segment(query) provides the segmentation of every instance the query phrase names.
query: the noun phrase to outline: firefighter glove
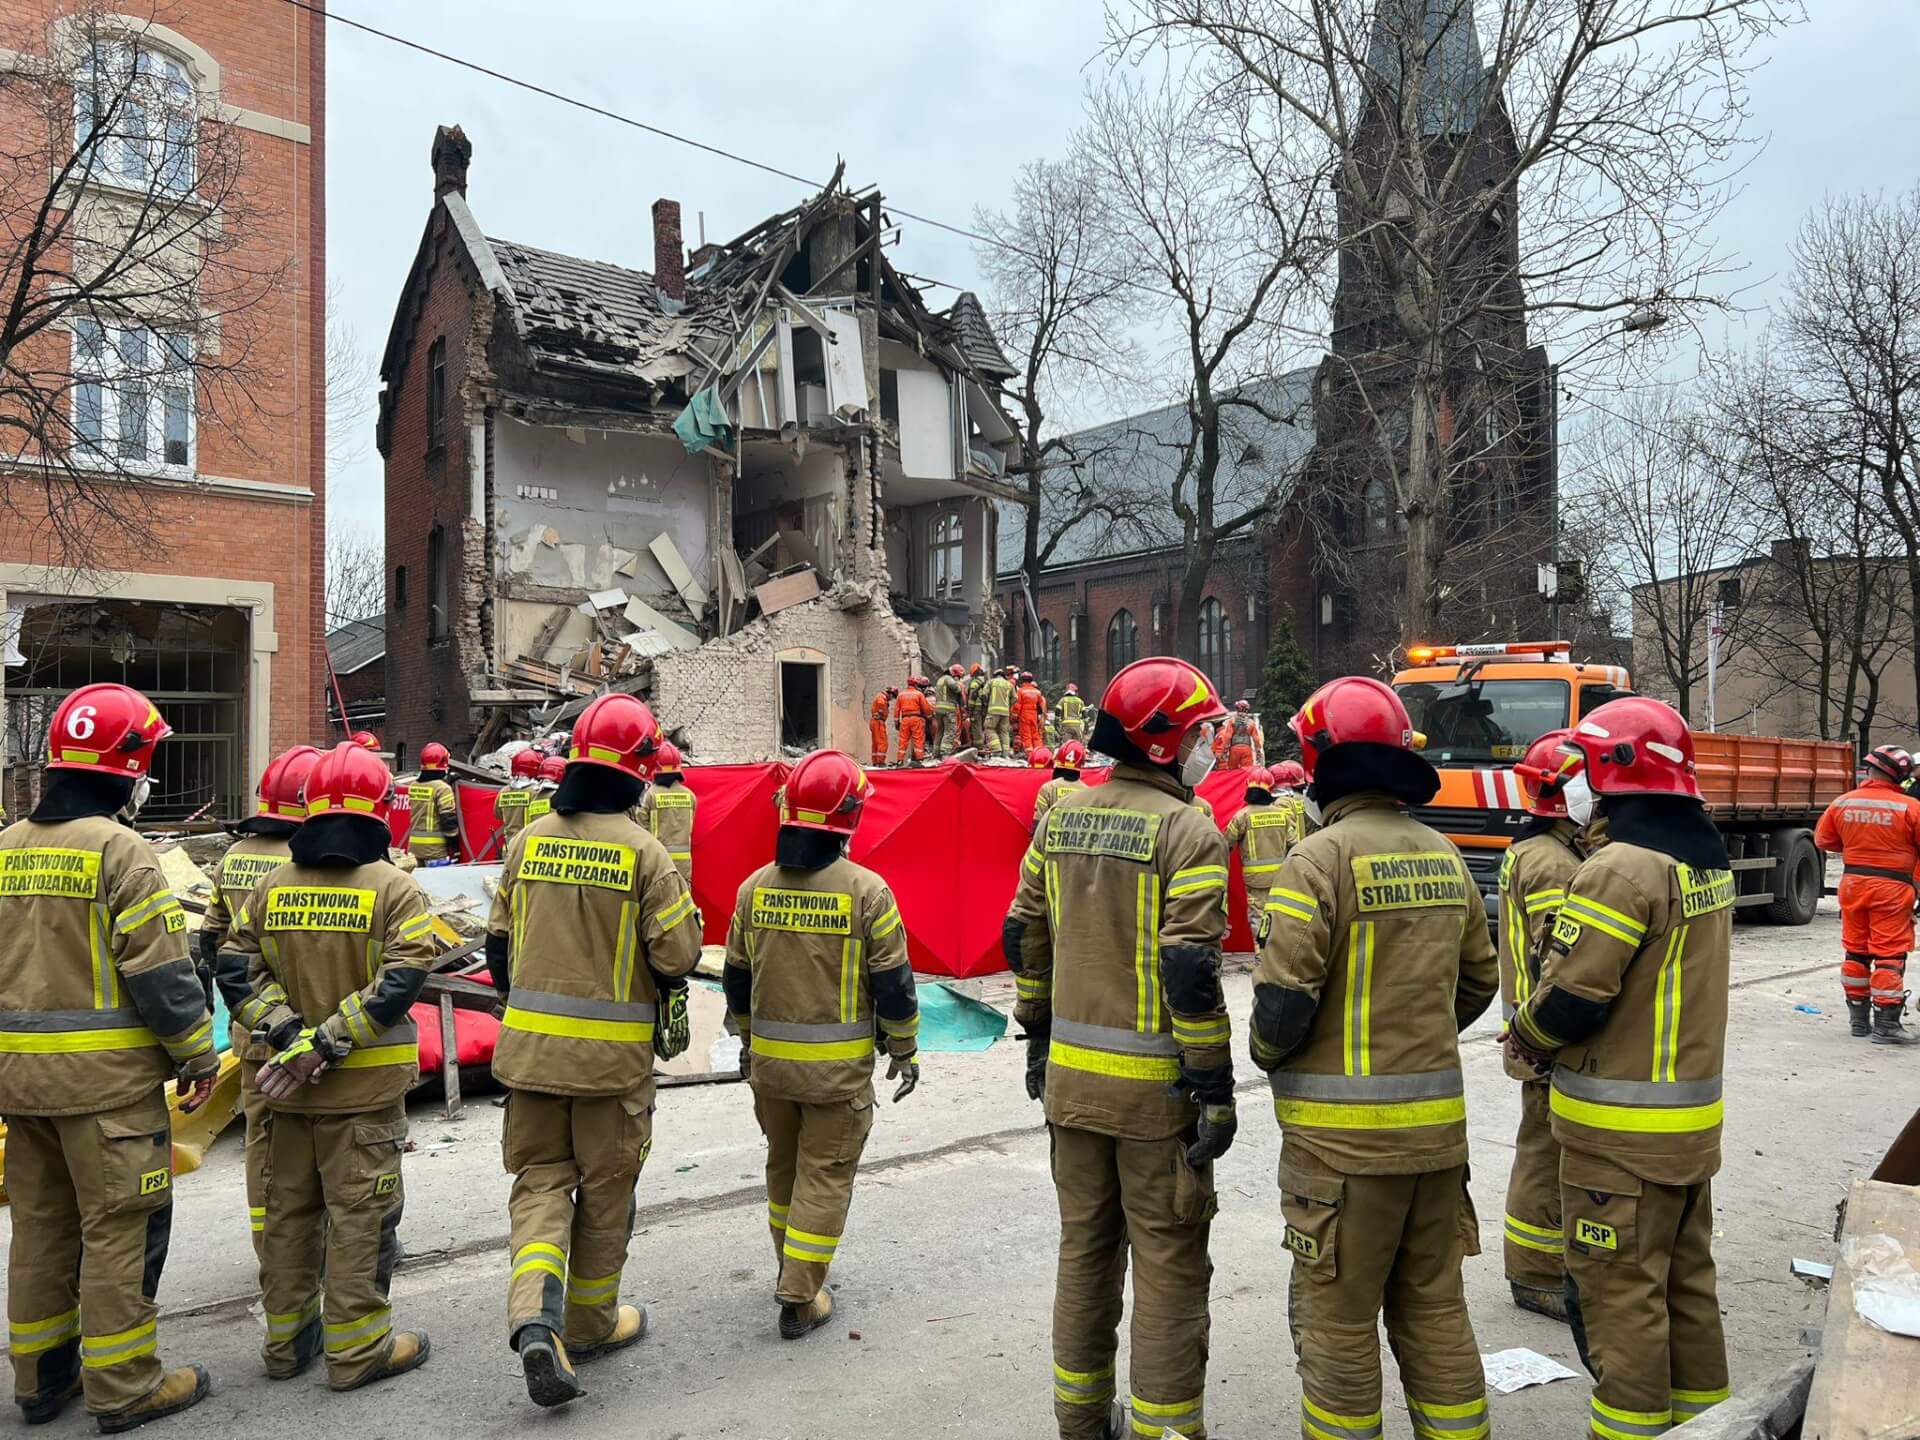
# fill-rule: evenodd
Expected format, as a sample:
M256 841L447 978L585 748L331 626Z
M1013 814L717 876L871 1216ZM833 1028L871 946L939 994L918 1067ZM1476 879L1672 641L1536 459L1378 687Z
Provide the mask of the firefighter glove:
M1026 1036L1028 1046L1025 1073L1025 1089L1030 1100L1044 1100L1044 1096L1049 1049L1049 1037L1045 1034L1030 1033Z
M663 1022L656 1033L656 1052L661 1059L670 1061L684 1053L690 1046L690 1025L688 1005L688 986L683 979L662 991Z
M1230 1063L1216 1067L1202 1069L1190 1066L1182 1062L1179 1079L1169 1086L1168 1095L1177 1098L1186 1098L1203 1105L1231 1107L1234 1103L1232 1067Z
M751 1063L751 1042L747 1036L742 1036L739 1063L739 1076L742 1081L750 1081Z
M1234 1103L1230 1100L1222 1105L1208 1104L1202 1107L1195 1137L1186 1148L1187 1163L1191 1167L1197 1169L1209 1164L1231 1148L1237 1129L1237 1113Z
M892 1056L887 1073L887 1080L900 1079L901 1083L892 1095L892 1102L897 1103L915 1091L920 1080L920 1067L916 1055Z
M257 1076L260 1090L268 1099L283 1099L296 1093L303 1084L317 1084L328 1065L328 1058L322 1047L324 1043L314 1028L301 1029L296 1038L262 1067Z
M1554 1064L1554 1057L1533 1050L1524 1043L1510 1025L1502 1034L1503 1047L1507 1057L1521 1067L1530 1069L1536 1078L1544 1080L1551 1076Z

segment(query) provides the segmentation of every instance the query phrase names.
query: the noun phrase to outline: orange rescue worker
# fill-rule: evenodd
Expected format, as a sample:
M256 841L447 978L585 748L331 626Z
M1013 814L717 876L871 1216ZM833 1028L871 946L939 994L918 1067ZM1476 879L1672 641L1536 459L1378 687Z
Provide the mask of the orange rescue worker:
M421 749L419 773L407 790L412 819L408 843L409 851L421 865L450 864L458 858L459 818L455 792L446 775L450 759L447 747L437 742L430 742Z
M1043 744L1042 718L1046 710L1046 699L1036 683L1034 673L1024 670L1020 675L1014 703L1014 716L1017 728L1017 743L1020 749L1029 752Z
M898 720L898 758L900 763L918 763L926 759L926 742L928 723L933 713L933 707L924 691L928 683L924 677L912 676L909 680L908 688L899 695L895 707Z
M1844 872L1839 886L1844 954L1842 981L1853 1037L1871 1036L1875 1044L1906 1045L1914 1039L1903 1026L1905 964L1914 940L1915 875L1920 865L1920 800L1901 788L1914 775L1915 761L1906 750L1883 745L1866 757L1866 782L1834 801L1818 822L1814 842L1823 851L1841 853Z
M889 745L889 733L888 726L899 691L898 686L888 686L873 697L870 713L871 763L875 766L882 766L888 763Z
M1257 721L1250 712L1249 702L1243 699L1235 703L1234 712L1222 726L1216 742L1216 754L1224 758L1226 769L1253 769L1263 748L1263 739Z

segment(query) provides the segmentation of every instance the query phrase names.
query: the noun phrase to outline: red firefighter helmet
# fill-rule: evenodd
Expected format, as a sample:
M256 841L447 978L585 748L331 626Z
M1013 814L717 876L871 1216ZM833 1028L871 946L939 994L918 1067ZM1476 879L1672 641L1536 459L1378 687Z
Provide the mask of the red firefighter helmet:
M683 779L682 758L677 746L668 741L663 740L659 745L654 756L653 774L656 778L669 775Z
M563 778L567 762L564 756L557 755L545 755L539 761L537 773L538 780L556 783Z
M843 753L833 750L815 750L796 764L777 797L780 824L850 836L857 826L868 792L868 779L860 766Z
M898 697L899 692L899 687L895 685L889 685L885 687L885 694L890 698Z
M571 734L568 761L601 765L644 780L662 740L661 730L650 708L635 696L618 693L599 696L584 709Z
M1234 708L1236 712L1245 713L1250 713L1250 703L1245 699L1241 699L1235 702Z
M537 776L543 754L530 746L513 754L510 761L510 774L516 778L532 778Z
M962 678L965 673L963 666L957 662L950 665L948 672L951 677L956 678Z
M977 676L984 674L984 667L982 663L978 662L974 662L970 668L970 675Z
M440 742L429 742L422 747L419 758L420 770L444 770L449 763L450 758L448 749Z
M315 759L305 781L306 813L308 817L340 813L366 816L386 825L394 799L394 782L384 763L364 748L347 740Z
M1578 772L1581 763L1578 756L1567 751L1565 745L1572 732L1563 728L1547 732L1534 741L1523 758L1514 768L1528 812L1537 816L1553 818L1565 817L1568 813L1562 791L1566 781Z
M1077 682L1068 681L1064 686L1064 694L1078 694Z
M1276 783L1273 771L1265 767L1255 767L1247 775L1246 785L1248 789L1261 789L1271 793Z
M1318 688L1289 722L1301 744L1303 775L1311 781L1321 757L1338 744L1371 743L1410 752L1418 748L1408 712L1397 694L1387 685L1371 677L1349 676L1335 679Z
M1865 759L1864 767L1897 785L1902 784L1913 775L1915 764L1914 757L1906 750L1896 746L1886 745L1875 748Z
M368 750L378 752L381 748L381 743L378 738L373 732L365 730L352 732L349 738L349 743L358 745Z
M1052 767L1054 758L1052 750L1043 746L1033 748L1029 751L1028 758L1029 768L1047 769Z
M1071 770L1077 772L1084 767L1087 756L1086 747L1077 739L1068 739L1054 752L1053 763L1056 770Z
M1021 671L1019 674L1019 681L1024 684L1029 683L1033 683L1035 679L1034 673L1030 671Z
M155 746L173 732L150 700L143 693L118 683L97 683L81 687L67 696L55 711L50 728L48 768L92 771L136 780L149 773Z
M291 748L274 757L263 770L257 789L258 802L256 814L262 817L298 821L306 817L305 785L322 752L312 745L299 745Z
M1673 794L1701 800L1697 777L1694 741L1685 720L1670 705L1645 696L1630 696L1605 703L1580 720L1565 744L1582 755L1588 784L1596 795Z
M1294 789L1304 787L1307 782L1307 776L1303 767L1298 761L1284 760L1270 768L1274 785L1281 788Z
M1164 765L1177 761L1185 735L1196 726L1215 723L1228 713L1209 679L1191 664L1173 657L1151 657L1133 662L1114 675L1101 699L1094 743L1105 748L1097 732L1102 720L1110 721L1152 763Z

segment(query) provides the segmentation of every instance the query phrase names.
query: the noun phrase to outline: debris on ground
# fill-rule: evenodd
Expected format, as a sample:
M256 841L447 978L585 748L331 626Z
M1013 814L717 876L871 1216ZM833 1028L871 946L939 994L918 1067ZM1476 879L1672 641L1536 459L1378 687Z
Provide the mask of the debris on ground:
M1515 1348L1481 1355L1487 1387L1497 1394L1510 1394L1525 1388L1578 1377L1575 1372L1549 1357L1527 1348Z

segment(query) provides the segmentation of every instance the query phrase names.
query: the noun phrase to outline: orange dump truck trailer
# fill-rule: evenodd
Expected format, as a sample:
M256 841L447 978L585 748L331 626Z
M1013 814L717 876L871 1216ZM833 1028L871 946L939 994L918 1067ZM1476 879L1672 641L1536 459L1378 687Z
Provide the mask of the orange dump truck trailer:
M1634 692L1624 667L1573 661L1565 641L1413 647L1393 683L1426 741L1424 753L1439 771L1443 786L1432 804L1414 812L1461 847L1492 914L1499 859L1527 819L1514 765L1541 734L1573 724L1603 703ZM1726 838L1740 887L1735 904L1774 924L1809 924L1823 889L1824 861L1812 842L1812 828L1825 808L1853 783L1854 753L1849 742L1800 740L1695 731L1699 780L1709 811Z

